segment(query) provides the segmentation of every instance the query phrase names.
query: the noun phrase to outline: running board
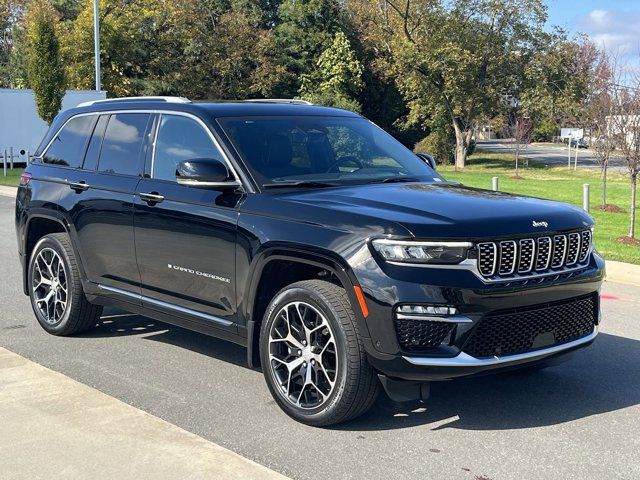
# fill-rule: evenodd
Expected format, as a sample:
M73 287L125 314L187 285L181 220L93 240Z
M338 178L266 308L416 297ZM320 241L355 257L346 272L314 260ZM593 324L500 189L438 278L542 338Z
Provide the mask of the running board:
M97 284L98 288L103 291L113 293L133 299L181 314L188 315L212 322L221 326L228 327L232 326L233 322L211 315L162 301L124 290L118 288Z

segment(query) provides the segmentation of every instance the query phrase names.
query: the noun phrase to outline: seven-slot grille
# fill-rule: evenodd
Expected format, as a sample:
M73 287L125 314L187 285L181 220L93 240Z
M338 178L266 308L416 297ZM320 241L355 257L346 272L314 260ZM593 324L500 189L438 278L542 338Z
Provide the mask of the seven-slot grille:
M511 276L524 277L548 272L561 271L568 267L574 267L586 262L591 249L592 235L590 229L579 232L534 238L521 239L517 241L483 242L477 245L478 259L478 268L483 277L503 277L507 278Z

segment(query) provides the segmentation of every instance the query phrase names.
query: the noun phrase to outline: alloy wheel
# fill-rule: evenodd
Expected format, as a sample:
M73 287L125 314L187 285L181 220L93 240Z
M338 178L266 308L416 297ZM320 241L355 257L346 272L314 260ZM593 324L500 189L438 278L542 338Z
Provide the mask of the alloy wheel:
M296 301L287 304L278 311L269 333L269 362L272 376L276 381L279 392L290 404L303 409L314 409L324 404L328 399L335 388L338 370L338 356L335 338L331 327L327 319L319 310L305 302Z
M34 301L41 318L50 324L57 324L63 317L67 309L68 303L68 279L66 268L62 259L58 253L50 248L44 248L38 254L33 264L32 279L32 292Z

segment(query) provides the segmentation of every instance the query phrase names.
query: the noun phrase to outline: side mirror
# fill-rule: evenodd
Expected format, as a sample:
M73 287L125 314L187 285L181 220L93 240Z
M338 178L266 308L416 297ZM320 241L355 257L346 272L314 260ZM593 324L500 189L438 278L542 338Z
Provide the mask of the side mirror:
M434 170L436 170L436 162L435 160L430 154L426 153L417 153L416 155Z
M233 179L226 164L222 160L211 158L200 158L179 162L176 168L176 180L178 184L197 188L212 189L236 189L241 185L239 181Z

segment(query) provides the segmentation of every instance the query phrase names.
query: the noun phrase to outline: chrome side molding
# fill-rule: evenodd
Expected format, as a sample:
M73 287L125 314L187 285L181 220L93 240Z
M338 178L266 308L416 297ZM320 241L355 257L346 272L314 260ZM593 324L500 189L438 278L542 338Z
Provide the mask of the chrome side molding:
M211 315L207 314L183 307L148 297L121 289L113 287L97 284L99 289L131 298L161 307L165 309L184 314L193 316L227 327L232 326L233 322Z

